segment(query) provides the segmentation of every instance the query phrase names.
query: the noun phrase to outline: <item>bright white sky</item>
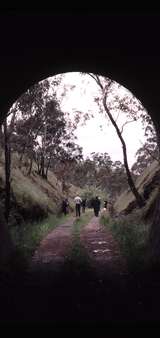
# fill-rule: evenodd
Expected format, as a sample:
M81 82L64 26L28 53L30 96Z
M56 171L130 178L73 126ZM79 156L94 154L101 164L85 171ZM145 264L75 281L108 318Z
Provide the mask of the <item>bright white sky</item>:
M82 111L85 113L90 112L94 113L95 117L86 122L86 126L78 126L78 127L75 133L77 137L77 143L83 147L83 152L85 157L92 152L107 152L111 157L112 161L119 160L123 162L123 157L122 148L120 142L116 133L113 126L108 122L104 116L98 113L98 108L96 103L94 103L94 97L97 93L97 85L94 80L93 80L86 75L82 76L78 73L65 73L63 79L62 84L57 93L58 97L60 97L63 91L63 87L65 84L68 88L67 93L62 100L61 107L65 112L69 112L72 116L76 110ZM123 136L125 140L127 145L128 155L128 160L130 167L135 161L135 154L137 150L141 145L140 140L144 143L144 131L142 127L142 123L138 121L127 125L124 129ZM123 124L125 120L123 114L120 114L118 121L118 125ZM75 88L71 90L69 89L68 85L75 86ZM123 94L125 89L123 86L121 90Z

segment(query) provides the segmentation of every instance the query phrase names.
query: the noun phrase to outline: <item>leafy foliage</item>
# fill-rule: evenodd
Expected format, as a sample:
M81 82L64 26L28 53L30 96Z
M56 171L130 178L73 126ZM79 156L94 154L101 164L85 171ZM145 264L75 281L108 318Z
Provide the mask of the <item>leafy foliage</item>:
M59 77L54 81L50 81L47 79L36 84L31 87L19 98L10 111L10 122L8 121L8 132L10 135L11 150L18 152L20 156L19 167L22 167L25 154L28 159L28 174L31 174L33 162L33 159L37 164L37 171L43 178L47 178L49 168L54 168L55 162L57 163L60 157L63 163L66 159L72 161L74 157L79 155L76 153L81 151L79 147L75 143L74 129L76 128L76 124L71 122L69 115L64 113L60 108L60 104L56 96L56 89L60 82L61 77ZM1 144L3 148L3 130L1 130Z
M117 195L127 188L127 182L125 170L124 165L119 161L113 162L108 154L109 153L92 153L85 161L84 159L79 162L75 164L74 170L72 172L72 177L70 177L70 181L72 184L80 186L81 188L86 187L86 198L92 197L96 194L100 196L103 195L103 199L106 195L113 199L115 199Z

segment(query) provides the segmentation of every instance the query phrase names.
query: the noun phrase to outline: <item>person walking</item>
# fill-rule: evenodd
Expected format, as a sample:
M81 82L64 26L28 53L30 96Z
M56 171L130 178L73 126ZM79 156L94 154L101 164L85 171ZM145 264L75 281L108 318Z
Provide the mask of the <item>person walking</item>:
M68 211L68 207L69 205L68 200L66 197L62 202L62 213L63 211L64 215L67 215Z
M81 203L82 207L82 212L85 213L86 203L86 199L82 199L82 205Z
M74 199L75 203L76 217L80 216L78 217L80 217L81 211L81 207L82 199L77 195Z
M96 197L93 201L93 207L95 216L98 217L100 209L100 205L101 203L99 198L98 197L97 195Z

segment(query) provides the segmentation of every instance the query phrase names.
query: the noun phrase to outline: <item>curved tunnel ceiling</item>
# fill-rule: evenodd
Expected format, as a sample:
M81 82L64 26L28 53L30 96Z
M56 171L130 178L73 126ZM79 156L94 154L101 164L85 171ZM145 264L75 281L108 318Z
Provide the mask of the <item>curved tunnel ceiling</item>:
M154 20L152 26L148 26L148 17L101 15L102 16L91 15L86 17L63 15L27 15L29 14L11 15L2 15L0 23L0 29L2 37L1 42L0 65L1 83L0 87L1 95L0 106L1 116L3 117L15 100L33 84L43 79L56 74L65 72L76 71L92 72L109 77L123 85L133 93L142 103L151 115L154 121L159 124L160 116L158 114L160 110L159 89L160 67L160 53L157 42L158 25L158 21Z

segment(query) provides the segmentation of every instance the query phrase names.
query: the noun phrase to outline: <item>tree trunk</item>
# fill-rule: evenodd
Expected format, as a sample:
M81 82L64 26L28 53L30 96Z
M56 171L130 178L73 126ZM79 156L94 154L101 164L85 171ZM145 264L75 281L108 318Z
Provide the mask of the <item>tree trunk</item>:
M11 157L10 144L8 135L7 126L7 118L4 122L4 133L5 151L5 217L8 224L8 220L10 211L10 175Z
M37 163L37 168L39 176L41 173L41 169L39 161Z
M106 87L103 87L103 84L102 84L98 75L92 75L90 72L89 75L90 76L95 80L97 84L100 88L102 92L103 98L103 105L104 109L116 131L118 136L120 140L122 145L124 162L125 167L127 176L128 183L133 194L134 194L137 204L140 208L145 204L144 200L140 194L139 193L136 187L132 178L128 164L127 154L126 145L124 140L122 136L122 133L119 128L117 124L109 110L107 106L106 100L107 98L107 92ZM110 80L109 87L112 82L112 80Z
M30 160L30 164L29 169L27 173L28 176L30 176L32 170L33 162L33 156Z
M21 169L22 165L23 158L25 154L26 144L25 144L23 148L23 150L19 159L19 169Z
M132 192L136 198L137 204L140 208L146 203L144 203L144 199L142 197L139 193L136 187L132 178L132 176L128 165L127 152L126 145L121 133L121 132L118 126L112 116L108 108L106 102L106 100L107 92L104 96L103 101L103 105L106 112L111 122L116 130L118 136L121 142L123 151L124 164L126 171L128 183Z
M49 167L50 169L51 157L51 153L50 155L50 159L49 157L48 163L46 169L46 173L45 174L47 180L48 175Z
M42 138L42 148L41 163L41 172L42 178L46 178L45 173L45 167L46 151L46 144L47 128L46 121L45 119L44 130L44 134Z
M2 124L0 127L0 146L4 147L3 146L4 142L4 135L2 129Z
M44 163L44 157L42 153L41 160L41 174L42 178L45 178Z
M126 171L127 176L127 180L131 190L135 197L138 205L140 207L144 206L144 204L145 204L143 199L136 188L133 180L131 174L130 170L128 166L127 154L125 142L122 146L123 148L123 152L124 164Z

